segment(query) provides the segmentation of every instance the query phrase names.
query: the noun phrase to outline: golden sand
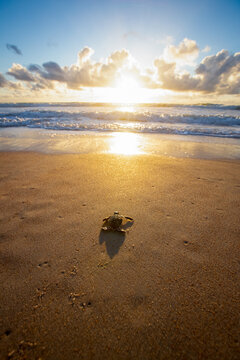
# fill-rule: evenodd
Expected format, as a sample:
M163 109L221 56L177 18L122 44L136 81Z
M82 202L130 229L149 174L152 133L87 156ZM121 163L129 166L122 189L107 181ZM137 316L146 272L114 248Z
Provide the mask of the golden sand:
M158 156L76 155L49 155L16 152L12 153L0 153L0 324L0 358L55 359L237 359L239 355L239 282L240 260L239 255L240 163L236 161L216 161L192 159L171 159ZM110 215L115 209L134 218L134 224L127 234L100 232L103 217Z

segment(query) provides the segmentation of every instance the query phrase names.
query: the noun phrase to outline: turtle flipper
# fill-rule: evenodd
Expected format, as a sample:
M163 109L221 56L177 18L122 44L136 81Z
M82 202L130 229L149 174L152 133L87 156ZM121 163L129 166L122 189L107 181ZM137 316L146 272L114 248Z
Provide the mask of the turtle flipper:
M103 222L106 222L110 217L111 216L105 218L104 217Z
M125 215L125 219L127 219L131 221L133 221L133 218L126 216Z
M108 231L110 229L108 227L104 226L102 226L101 229L105 231Z
M126 233L126 230L121 228L117 228L119 229L117 229L115 230L122 233Z

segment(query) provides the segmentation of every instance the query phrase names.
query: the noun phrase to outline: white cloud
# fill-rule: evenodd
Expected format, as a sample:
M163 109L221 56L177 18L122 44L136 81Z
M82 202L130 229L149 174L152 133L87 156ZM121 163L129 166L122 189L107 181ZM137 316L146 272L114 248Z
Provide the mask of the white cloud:
M41 66L33 64L26 68L20 64L13 64L7 73L20 83L9 81L0 73L0 87L38 90L39 91L65 89L81 90L86 87L115 87L123 77L135 80L140 86L152 89L167 89L175 91L191 91L196 93L221 94L240 94L240 53L229 54L227 50L222 50L215 55L205 57L192 74L179 66L178 62L188 64L195 60L199 53L199 48L194 40L184 39L178 46L168 45L163 52L162 56L155 60L153 68L142 69L136 61L126 49L117 50L110 54L107 58L97 62L92 59L93 49L86 47L79 52L76 63L69 66L65 66L61 67L58 63L51 61L46 62Z
M159 79L161 85L159 87L176 91L187 91L192 90L197 88L199 83L199 79L190 75L187 71L182 72L178 72L177 70L176 63L173 62L171 63L166 62L163 58L160 58L155 60L154 65L156 66L158 74L158 81Z
M78 54L78 58L77 63L78 66L82 66L83 64L87 62L94 53L94 50L88 47L83 48Z
M164 50L163 55L164 60L167 62L174 62L179 64L188 65L192 65L198 56L199 54L199 48L196 42L196 41L188 39L189 38L184 38L182 42L180 42L178 46L171 45L167 45Z
M38 75L38 77L48 80L65 83L69 89L80 89L83 87L97 87L114 86L119 76L122 71L131 71L129 70L137 71L134 68L134 61L129 52L126 49L114 51L105 61L95 62L91 60L91 55L94 53L92 49L86 47L79 52L76 64L69 66L60 67L57 63L51 61L44 63L41 67L37 65L30 65L28 69Z
M209 52L211 49L211 47L207 45L207 46L204 47L201 51L205 53Z
M230 55L227 50L222 50L215 55L205 57L197 68L196 72L201 78L200 90L208 92L231 93L240 93L240 52Z
M214 92L224 94L240 94L240 53L236 53L231 55L225 50L223 50L216 54L216 55L205 57L196 69L196 74L192 75L188 72L181 72L177 69L176 62L168 63L162 58L156 59L154 63L157 69L158 74L158 78L163 88L178 91L196 91L208 93L212 93Z
M34 77L26 68L19 64L15 64L15 62L9 70L8 70L7 74L13 76L15 79L23 81L33 81L35 80Z

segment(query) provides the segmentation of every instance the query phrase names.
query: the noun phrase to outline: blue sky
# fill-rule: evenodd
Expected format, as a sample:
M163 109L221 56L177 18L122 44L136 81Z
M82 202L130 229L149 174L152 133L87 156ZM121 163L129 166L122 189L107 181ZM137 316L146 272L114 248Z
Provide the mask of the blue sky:
M6 43L15 44L22 50L23 54L21 61L26 65L30 63L40 63L51 60L57 61L60 65L68 65L74 61L79 50L86 45L94 48L96 57L104 57L114 50L126 47L135 57L142 56L148 60L159 55L164 45L161 41L165 40L166 36L172 36L176 43L186 37L196 40L200 47L210 45L213 53L225 48L231 52L239 51L240 17L240 1L203 0L199 1L189 0L190 1L118 0L107 1L103 0L74 1L52 0L47 1L15 0L1 1L0 6L1 19L0 24L0 71L6 71L13 61L17 61L18 57L6 49Z
M77 54L85 45L94 49L93 59L97 60L108 57L113 51L125 48L144 66L151 66L155 58L160 56L169 39L175 45L179 44L184 38L192 39L196 41L201 50L207 45L211 47L208 55L215 54L222 49L226 49L231 53L235 53L240 50L239 44L240 24L240 0L223 0L167 0L90 0L86 1L68 0L45 0L41 1L27 0L0 0L0 72L9 79L6 73L13 63L19 63L26 67L30 64L40 64L53 60L61 66L70 65L76 62ZM7 50L6 44L14 44L21 50L23 55L18 55L13 51ZM199 53L199 62L207 54Z

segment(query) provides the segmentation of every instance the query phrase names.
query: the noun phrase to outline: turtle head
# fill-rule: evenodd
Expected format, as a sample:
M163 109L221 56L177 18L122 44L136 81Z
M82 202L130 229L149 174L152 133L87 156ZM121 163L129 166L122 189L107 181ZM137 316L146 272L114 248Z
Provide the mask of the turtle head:
M114 211L114 215L119 215L119 211Z

